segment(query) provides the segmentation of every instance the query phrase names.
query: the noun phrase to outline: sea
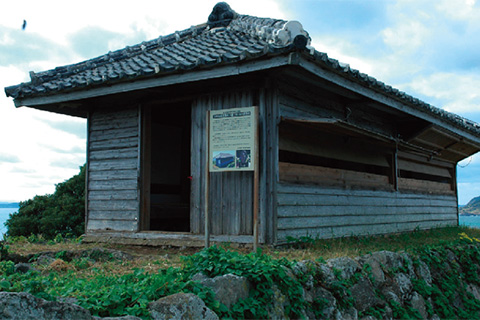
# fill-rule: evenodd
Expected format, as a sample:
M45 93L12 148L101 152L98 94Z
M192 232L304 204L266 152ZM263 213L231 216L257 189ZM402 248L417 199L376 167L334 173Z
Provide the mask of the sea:
M5 223L9 217L10 214L18 211L18 207L14 207L16 208L0 208L0 240L3 239L3 234L5 234L7 230L7 229L4 224L6 224Z
M460 216L459 219L459 224L474 228L480 228L480 216Z

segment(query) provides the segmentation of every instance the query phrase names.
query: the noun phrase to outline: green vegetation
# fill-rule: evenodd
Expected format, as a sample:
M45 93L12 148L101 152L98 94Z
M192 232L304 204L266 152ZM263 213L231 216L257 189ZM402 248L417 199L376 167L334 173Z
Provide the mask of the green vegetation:
M85 204L84 196L85 190L85 166L82 166L79 173L66 181L56 185L56 189L54 193L50 195L36 196L32 199L27 200L20 203L18 212L13 213L6 222L7 232L8 236L42 237L45 239L53 239L59 234L64 237L77 237L84 233L84 226Z
M313 311L319 318L326 301L318 300L307 303L302 295L302 286L311 278L317 286L322 284L322 277L313 270L308 269L294 277L289 274L299 260L308 259L323 263L327 258L385 250L395 251L406 250L419 258L412 263L424 262L436 273L431 286L427 286L422 280L413 280L414 290L431 299L427 304L427 313L434 309L441 318L472 318L480 308L472 296L464 289L459 296L453 296L461 276L466 282L480 285L479 271L474 267L480 260L480 247L477 242L480 237L480 230L461 227L453 227L381 237L348 238L325 240L300 239L287 248L266 248L253 254L246 249L235 249L228 245L201 250L182 251L182 258L177 249L114 247L125 251L143 255L131 261L112 260L107 262L96 262L83 257L71 260L66 259L65 250L82 249L93 246L59 238L48 242L29 239L24 237L8 238L1 248L2 257L8 257L8 251L24 254L45 251L56 251L55 261L50 264L37 266L37 270L30 271L24 274L16 272L12 261L0 261L0 291L24 291L49 300L70 297L76 298L79 304L99 316L117 316L129 314L149 319L147 306L149 302L177 292L191 292L202 298L208 306L223 318L267 318L266 306L270 304L273 296L279 293L288 297L287 313L292 318L301 318L300 310L306 307ZM249 297L238 302L229 309L214 300L211 290L190 279L199 271L210 277L230 273L246 277L252 284ZM332 283L332 292L344 309L353 304L349 289L361 277L371 277L370 268L366 267L347 281L336 274L337 281ZM418 312L410 307L388 302L396 318L418 318ZM461 311L449 307L453 298L463 303ZM362 315L381 315L382 309L371 308ZM456 262L449 261L449 251L459 258ZM391 270L391 274L407 270ZM447 262L450 268L444 268Z

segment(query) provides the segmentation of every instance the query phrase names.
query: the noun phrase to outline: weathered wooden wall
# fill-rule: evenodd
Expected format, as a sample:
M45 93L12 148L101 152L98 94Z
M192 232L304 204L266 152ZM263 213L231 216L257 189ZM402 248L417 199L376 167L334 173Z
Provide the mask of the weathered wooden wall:
M276 243L286 242L288 237L307 236L325 238L359 235L383 234L457 224L457 199L455 189L454 164L412 155L408 151L402 151L397 162L395 142L382 141L376 142L367 135L363 136L344 134L336 127L320 126L302 131L286 125L280 125L278 175L276 192ZM360 105L355 109L326 95L312 93L296 84L288 85L281 83L278 107L280 117L291 119L312 119L327 118L343 120L382 136L395 137L397 130L395 121L389 116L373 110L371 114Z
M329 189L313 185L296 185L279 183L278 188L278 243L285 242L288 236L297 238L303 236L327 238L357 235L371 235L405 231L411 231L417 229L427 229L439 226L453 225L457 224L457 201L455 195L437 195L365 190L353 190Z
M253 172L223 172L210 174L209 202L210 222L211 220L210 233L216 235L251 235L253 231L252 197L253 187ZM228 93L207 95L194 100L192 108L192 131L191 168L192 178L191 213L191 233L204 233L204 206L205 178L206 126L206 120L207 110L215 110L242 107L249 107L254 105L254 90L249 90Z
M98 230L131 231L137 231L139 216L139 193L138 188L139 166L139 108L123 110L94 111L89 115L88 162L88 209L87 232Z

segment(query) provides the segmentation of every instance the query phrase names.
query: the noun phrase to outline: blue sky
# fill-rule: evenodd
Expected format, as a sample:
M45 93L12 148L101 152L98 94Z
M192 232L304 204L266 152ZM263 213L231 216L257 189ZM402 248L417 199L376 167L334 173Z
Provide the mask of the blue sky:
M228 2L237 13L300 21L311 36L313 46L318 50L380 80L427 102L480 123L480 4L475 0L356 0L236 0ZM76 7L67 1L41 0L7 1L0 14L0 86L3 87L29 81L28 72L46 70L57 66L79 62L118 49L205 22L216 1L190 1L186 0L166 1L139 0L135 1L83 1ZM72 176L85 161L85 120L23 108L15 109L12 100L1 94L0 99L0 201L21 201L39 194L52 193L56 184ZM458 168L459 202L463 205L475 196L480 196L480 161L477 155L462 162ZM25 30L21 29L24 18L28 22Z

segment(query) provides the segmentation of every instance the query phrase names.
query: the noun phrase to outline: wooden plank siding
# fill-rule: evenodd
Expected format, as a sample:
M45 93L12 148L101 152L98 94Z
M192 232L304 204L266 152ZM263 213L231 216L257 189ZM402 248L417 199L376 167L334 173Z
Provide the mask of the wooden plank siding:
M210 174L209 205L211 226L210 233L214 235L251 235L253 231L253 199L252 195L253 181L253 172L223 172ZM205 131L207 110L215 110L242 107L249 107L254 105L254 89L204 96L194 100L192 108L192 129L191 162L192 183L191 206L191 233L204 233L204 207L205 169L206 135Z
M286 242L288 236L293 237L307 236L323 238L339 237L355 235L371 235L407 231L457 224L457 200L455 195L434 195L381 191L331 189L310 185L295 185L284 183L279 183L277 196L278 218L278 243Z
M92 112L89 119L88 180L88 204L87 208L88 212L87 232L104 230L119 231L138 231L139 211L139 195L138 188L139 166L139 112L137 107L132 109L120 110L96 111Z

